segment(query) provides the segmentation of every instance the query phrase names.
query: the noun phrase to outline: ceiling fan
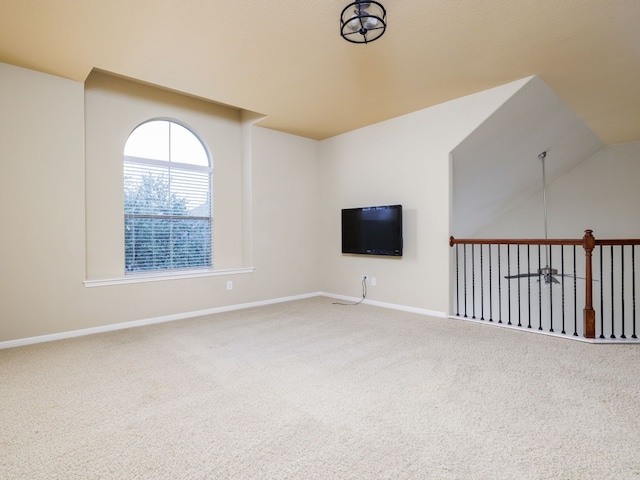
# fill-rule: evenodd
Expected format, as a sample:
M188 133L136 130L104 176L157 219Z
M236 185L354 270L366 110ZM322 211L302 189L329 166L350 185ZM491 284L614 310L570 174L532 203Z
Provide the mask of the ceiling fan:
M561 284L557 277L584 278L568 274L558 273L558 269L552 268L549 264L550 251L551 246L547 245L545 249L546 259L546 266L536 270L538 271L521 274L505 276L506 279L513 279L538 277L538 282L543 281L545 285L556 284ZM544 151L537 156L541 161L542 169L543 191L544 221L544 239L548 241L547 216L546 182L545 165L545 161L547 153L548 152Z

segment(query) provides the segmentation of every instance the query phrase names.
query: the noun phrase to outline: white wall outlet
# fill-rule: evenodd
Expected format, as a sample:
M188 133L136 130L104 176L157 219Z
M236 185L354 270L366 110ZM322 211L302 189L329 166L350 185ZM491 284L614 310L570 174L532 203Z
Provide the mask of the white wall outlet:
M372 286L376 286L376 277L371 277L370 282Z
M232 290L233 288L233 281L229 280L228 280L226 284L227 291L228 290Z

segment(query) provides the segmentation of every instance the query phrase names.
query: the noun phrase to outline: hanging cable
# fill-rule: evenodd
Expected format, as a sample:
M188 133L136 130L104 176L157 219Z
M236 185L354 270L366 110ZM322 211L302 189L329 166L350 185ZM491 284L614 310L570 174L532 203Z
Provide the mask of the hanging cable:
M354 303L349 303L333 302L332 304L336 305L351 306L358 305L363 302L363 301L366 297L367 293L366 278L362 278L362 297L358 302Z

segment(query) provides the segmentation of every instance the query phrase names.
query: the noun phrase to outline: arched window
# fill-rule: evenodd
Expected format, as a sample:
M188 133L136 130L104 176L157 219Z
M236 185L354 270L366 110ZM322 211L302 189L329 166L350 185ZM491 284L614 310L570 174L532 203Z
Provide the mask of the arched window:
M207 148L194 132L174 121L155 118L136 127L127 140L124 150L124 212L125 234L125 274L145 272L201 268L210 268L212 264L212 204L211 200L212 168Z

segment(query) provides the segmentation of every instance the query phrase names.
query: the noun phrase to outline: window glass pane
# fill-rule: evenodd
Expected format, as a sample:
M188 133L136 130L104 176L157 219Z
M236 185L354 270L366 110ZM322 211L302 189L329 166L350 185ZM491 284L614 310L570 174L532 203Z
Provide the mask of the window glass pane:
M169 144L170 134L169 130L171 122L158 120L144 123L137 127L130 135L125 145L124 154L127 156L132 156L158 160L169 160L170 151Z
M125 264L125 273L212 267L211 242L211 169L202 169L202 165L209 167L209 158L205 148L197 137L187 129L175 123L166 121L150 121L139 126L131 135L125 147L124 178ZM161 158L155 141L162 143L169 152L169 143L174 143L177 159Z
M207 267L211 266L211 226L209 220L147 218L125 217L125 261L127 273L143 271Z
M185 209L180 213L174 212L174 214L183 214L193 216L210 216L210 198L209 181L210 175L206 172L194 171L190 171L186 169L179 169L175 167L171 169L171 192L175 199L180 199L181 205Z
M210 222L207 220L197 220L186 219L172 221L172 233L173 243L172 260L173 268L183 268L206 267L211 265L210 251L211 235Z
M171 202L172 196L169 189L169 173L167 168L144 165L125 163L124 170L124 192L125 214L136 214L155 215L172 214L173 208Z
M171 130L170 153L172 162L177 162L203 166L209 166L208 156L203 145L197 137L190 131L184 127L175 123L171 123Z

